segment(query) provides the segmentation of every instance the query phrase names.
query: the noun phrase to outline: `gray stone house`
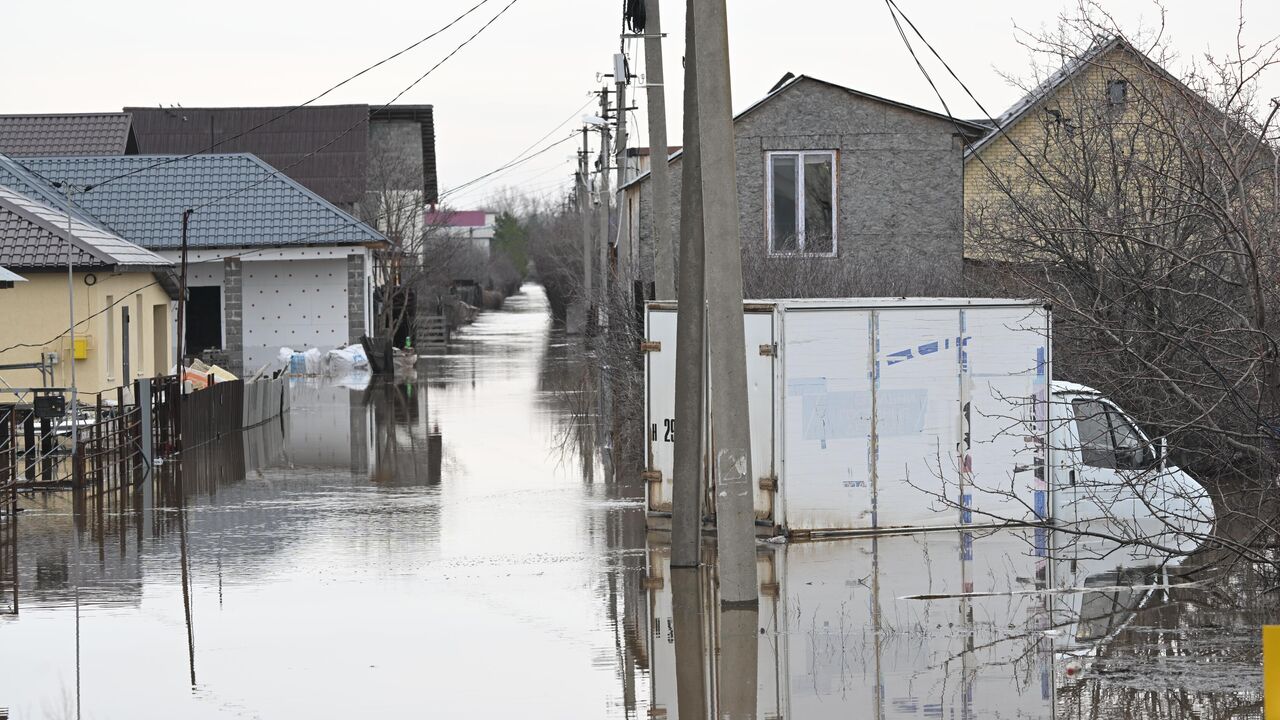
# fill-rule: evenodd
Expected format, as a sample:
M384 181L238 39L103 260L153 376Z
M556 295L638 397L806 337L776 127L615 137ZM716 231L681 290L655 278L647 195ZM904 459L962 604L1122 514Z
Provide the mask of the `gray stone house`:
M939 279L960 277L963 265L963 153L967 143L988 132L983 126L812 78L787 75L762 99L735 116L738 191L745 290L749 297L940 293ZM643 280L652 280L651 187L647 171L624 185L623 231L634 241L620 246L635 248ZM679 238L681 152L668 159L672 170L672 237Z

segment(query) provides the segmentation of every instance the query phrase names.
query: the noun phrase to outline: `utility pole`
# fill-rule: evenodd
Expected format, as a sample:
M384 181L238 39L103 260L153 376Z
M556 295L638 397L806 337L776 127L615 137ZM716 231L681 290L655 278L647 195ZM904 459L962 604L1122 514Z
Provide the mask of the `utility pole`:
M590 195L589 160L589 145L588 128L584 127L582 131L582 150L579 157L578 180L578 207L582 229L582 265L583 279L584 333L589 331L594 304L592 268L592 232L591 221L592 201Z
M615 93L616 105L615 109L616 133L615 149L617 169L617 200L618 216L617 277L622 286L623 293L627 292L631 275L631 250L629 234L622 231L621 224L626 215L625 210L625 192L623 188L627 181L626 172L627 161L626 156L628 142L626 118L627 113L626 88L629 81L625 54L615 54L614 65ZM625 245L622 238L627 238Z
M705 253L708 343L708 403L711 417L712 467L717 503L717 547L720 569L720 596L722 605L758 605L754 524L753 490L747 396L741 255L735 149L725 0L689 0L697 40L687 52L695 56L700 176Z
M663 61L660 13L660 0L646 0L646 21L643 29L645 58L646 88L648 103L648 126L650 141L650 188L652 192L651 228L654 250L655 299L669 301L676 298L674 256L670 223L670 189Z
M607 312L610 269L608 254L610 242L610 213L611 195L609 179L610 150L611 146L610 128L606 122L599 127L601 135L601 148L599 158L600 168L599 207L599 234L598 238L600 263L598 297L601 310ZM600 90L601 110L601 118L607 120L609 111L609 88L605 86Z
M704 448L705 348L704 241L702 218L702 192L699 178L700 152L698 137L698 108L696 92L696 57L687 51L685 61L683 149L680 231L681 236L678 295L675 402L675 440L673 469L672 568L696 567L701 561L702 500L704 495ZM691 8L686 23L686 48L691 49L694 45Z

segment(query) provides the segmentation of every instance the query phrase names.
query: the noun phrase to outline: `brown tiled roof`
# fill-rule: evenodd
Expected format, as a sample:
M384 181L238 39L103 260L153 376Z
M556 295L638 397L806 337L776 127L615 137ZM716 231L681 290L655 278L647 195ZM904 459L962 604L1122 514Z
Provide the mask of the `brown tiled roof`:
M137 151L132 141L131 118L127 113L87 113L81 114L17 115L0 115L0 153L18 156L47 156L123 155Z
M208 152L253 154L332 203L350 210L368 191L369 122L412 121L422 126L424 191L428 203L436 202L436 173L432 109L430 105L391 106L381 110L360 104L300 107L154 108L124 108L132 117L140 154L187 154Z

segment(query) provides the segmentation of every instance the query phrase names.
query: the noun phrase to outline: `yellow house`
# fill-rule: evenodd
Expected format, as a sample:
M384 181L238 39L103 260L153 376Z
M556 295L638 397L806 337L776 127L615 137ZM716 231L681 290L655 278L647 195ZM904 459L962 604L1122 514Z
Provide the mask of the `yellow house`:
M965 260L1018 260L1003 253L1011 252L1008 243L984 242L1004 233L1019 234L1019 225L1059 226L1056 218L1032 217L1027 211L1028 206L1044 206L1039 201L1080 202L1090 191L1091 174L1106 170L1106 152L1113 150L1135 162L1144 153L1164 159L1173 154L1156 147L1168 133L1169 118L1191 111L1198 114L1209 110L1208 105L1165 70L1119 36L1095 43L1090 49L1065 64L988 125L993 128L966 151L964 165ZM1113 141L1114 148L1098 147L1099 139ZM1063 215L1071 214L1064 203Z
M168 372L172 363L172 262L123 239L84 213L68 214L0 185L0 266L19 274L25 281L0 284L0 404L21 401L21 388L71 388L74 382L82 402L91 403L93 394L131 384L136 379ZM72 313L75 319L74 344L70 330Z

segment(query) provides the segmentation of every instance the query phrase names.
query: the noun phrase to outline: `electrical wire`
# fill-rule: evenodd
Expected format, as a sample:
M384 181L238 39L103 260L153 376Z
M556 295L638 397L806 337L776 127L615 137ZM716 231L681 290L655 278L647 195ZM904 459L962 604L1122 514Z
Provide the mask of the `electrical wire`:
M510 162L496 169L453 188L441 194L442 199L472 185L519 165L543 154L570 140L576 139L577 131L544 147L536 152L525 157Z
M959 129L959 123L951 113L941 93L918 57L899 20L905 21L915 34L993 125L995 129L1010 145L1062 206L1068 210L1083 231L1089 234L1098 242L1103 241L1068 200L1063 197L1056 184L1050 180L1001 124L997 122L911 20L901 9L894 0L885 0L901 39L922 73L933 89L952 123ZM1198 345L1189 342L1188 346L1223 383L1235 405L1244 413L1255 418L1260 423L1264 422L1260 413L1251 407L1251 403L1200 349ZM975 152L971 154L978 161L1004 195L1013 202L1017 211L1025 213L1016 196L980 154ZM1146 322L1144 318L1136 316L1141 322Z
M590 104L594 101L594 97L589 97L584 103L571 113L566 118L514 156L515 157L496 170L468 181L448 190L441 194L442 199L446 196L451 195L486 178L499 173L531 157L522 159L524 155L537 146L558 130L571 121Z
M370 113L371 118L397 101L401 97L415 87L442 65L468 45L506 13L506 12L520 0L511 0L503 8L470 36L424 73L398 93L389 101ZM296 166L329 147L358 127L366 124L368 120L362 120L355 123L330 140L284 168L275 169L260 179L240 189L214 199L192 208L196 212L247 191Z
M366 67L324 90L324 91L300 104L292 107L252 127L213 143L201 150L181 156L172 157L145 167L135 169L112 177L88 187L86 192L130 176L155 169L176 162L209 152L225 144L257 131L325 97L331 93L356 79L416 48L448 30L492 0L481 0L445 25L402 49Z

